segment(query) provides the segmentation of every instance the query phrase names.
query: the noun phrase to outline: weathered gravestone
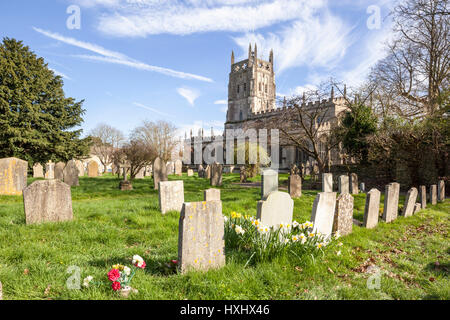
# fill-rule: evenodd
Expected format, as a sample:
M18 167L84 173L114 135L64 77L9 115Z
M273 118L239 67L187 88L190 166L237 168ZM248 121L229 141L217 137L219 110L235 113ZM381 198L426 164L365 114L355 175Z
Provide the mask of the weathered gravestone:
M349 187L349 177L346 175L340 175L338 179L338 190L340 194L344 193L348 193L350 192Z
M85 175L85 168L83 162L79 160L76 160L75 163L77 167L78 171L79 178L80 177L81 177Z
M331 173L323 173L322 176L322 191L325 192L333 192L333 177Z
M0 195L22 195L22 191L27 185L27 180L28 162L17 158L5 158L0 160Z
M258 201L257 210L257 217L261 222L261 224L268 227L277 226L281 223L285 224L292 223L294 203L289 194L285 192L273 191L263 200Z
M180 176L182 176L182 166L183 164L181 160L176 160L174 165L175 169L175 175Z
M175 211L180 211L184 202L184 186L183 181L159 181L159 204L161 213L165 214L166 212L174 210Z
M438 200L439 202L443 202L445 199L445 184L444 180L439 180L438 183Z
M78 169L74 160L70 160L65 167L63 171L63 181L70 186L79 186L79 174Z
M159 182L168 180L167 171L167 167L164 161L158 157L154 160L153 167L153 171L154 189L158 191L159 186Z
M432 205L436 205L437 203L437 185L431 185L430 188L430 202Z
M243 183L247 182L247 179L246 170L245 166L241 166L240 169L240 182Z
M233 173L235 166L231 166L233 165L224 167L224 173Z
M44 173L43 166L39 163L35 163L33 167L33 178L44 178Z
M366 183L362 182L360 184L360 190L364 193L366 191L365 184Z
M271 192L278 191L278 172L272 169L267 169L262 172L261 177L261 199L264 200Z
M198 177L200 178L204 178L205 172L203 165L200 164L198 167Z
M88 167L88 177L98 177L99 175L99 167L97 162L95 161L90 161L88 164L87 169Z
M140 169L137 173L135 177L135 179L144 179L145 175L145 167L144 167Z
M405 203L401 214L403 217L407 217L412 216L412 215L414 211L414 206L415 206L418 194L418 190L417 189L413 187L408 192L405 199Z
M339 195L336 201L336 205L334 217L333 228L332 232L334 233L338 232L339 235L346 235L352 233L353 220L353 216L354 198L348 193L343 193Z
M358 177L356 173L351 173L350 176L350 193L353 194L357 194L359 193L358 186Z
M423 186L423 185L419 187L419 193L420 199L421 209L425 209L426 207L427 199L426 190L426 186Z
M62 162L58 162L55 166L54 175L54 179L57 179L63 181L64 177L64 176L63 172L66 165L66 164Z
M313 222L313 228L314 232L320 232L323 236L328 237L332 234L333 222L335 213L336 205L336 192L322 192L317 194L313 204L311 219L311 222Z
M384 207L383 211L382 220L388 223L396 219L398 215L398 207L400 188L400 184L395 182L389 184L385 186Z
M221 186L222 184L222 179L223 165L222 165L218 163L213 163L211 166L211 172L210 185L213 186Z
M366 228L373 228L377 226L378 222L379 215L380 199L381 192L373 187L367 194L366 198L364 215L363 226Z
M422 208L421 204L420 203L416 203L414 206L413 213L414 214L418 213Z
M302 180L300 176L301 175L295 174L294 175L290 175L288 179L288 191L292 199L293 198L298 198L302 196Z
M55 180L43 180L35 182L23 190L24 205L26 220L26 224L30 224L48 222L55 222L68 221L73 219L72 203L70 186L59 180L53 179Z
M210 179L211 177L211 166L209 165L208 164L205 170L204 169L204 173L203 177L207 179Z
M184 203L181 212L179 223L178 255L179 265L182 273L192 270L206 270L215 268L219 268L225 265L224 219L222 213L222 201L210 201L208 202L202 202Z
M173 175L175 172L175 167L173 162L168 162L166 166L166 171L168 175Z
M49 163L46 163L45 178L46 179L54 179L55 177L54 169L55 165L55 164L51 162L47 162Z
M194 171L192 169L188 169L187 172L187 176L190 177L194 176Z
M211 188L204 191L204 201L220 201L221 199L221 194L220 189L215 189Z

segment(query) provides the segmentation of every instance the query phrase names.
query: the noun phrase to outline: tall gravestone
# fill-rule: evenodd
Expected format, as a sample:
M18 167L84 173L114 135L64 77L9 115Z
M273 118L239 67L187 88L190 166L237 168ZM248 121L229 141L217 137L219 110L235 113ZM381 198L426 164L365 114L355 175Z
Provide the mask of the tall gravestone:
M88 167L88 176L91 177L98 177L99 175L99 167L97 162L95 161L90 161L88 164L87 169Z
M268 227L277 226L281 223L292 223L294 203L289 194L284 192L273 191L263 200L258 201L257 210L257 217L261 222L261 224Z
M313 228L314 232L320 232L323 236L328 237L332 234L333 222L335 213L336 205L336 192L322 192L318 193L314 201L312 211L311 220L314 226Z
M346 175L340 175L338 181L338 189L340 194L344 193L348 193L350 192L349 187L349 177Z
M385 186L384 207L383 211L382 220L388 223L396 219L398 215L398 208L400 188L400 184L395 182L389 184Z
M423 185L419 187L419 193L420 199L421 209L425 209L426 208L427 198L426 190L426 186Z
M360 189L364 194L366 190L365 186L365 183L363 182L361 182L360 185Z
M65 167L63 171L63 181L70 186L79 186L79 173L78 169L74 160L70 160Z
M183 181L159 181L159 201L160 211L164 214L169 211L180 211L184 202L184 186Z
M51 162L47 162L49 163L46 163L45 178L46 179L53 179L55 178L54 167L55 169L55 164Z
M350 176L350 193L353 194L357 194L359 193L358 186L358 177L356 173L351 173Z
M81 177L85 175L85 168L83 162L79 160L76 160L75 163L77 167L79 175L79 177Z
M206 270L215 268L219 268L225 265L224 219L222 213L222 201L209 201L207 202L202 202L184 203L181 211L179 223L178 255L179 265L182 273L192 270Z
M55 166L54 174L54 178L59 180L63 181L64 177L64 176L63 172L66 165L62 162L58 162Z
M402 212L402 216L404 217L408 217L413 215L414 209L417 199L418 194L418 190L417 189L413 187L408 192L405 199L405 203Z
M174 165L175 167L175 175L180 176L182 176L182 161L180 160L176 160Z
M223 165L222 165L218 163L213 163L211 166L211 172L210 185L213 186L221 186L222 184L222 179Z
M430 202L432 205L436 205L437 203L437 185L431 185L430 188Z
M27 180L28 162L17 158L5 158L0 160L0 195L22 195L22 191L27 185Z
M44 173L43 166L39 163L35 163L33 167L33 178L44 178Z
M221 194L220 189L215 189L211 188L204 191L204 201L220 201L221 199Z
M374 188L369 191L366 196L365 208L364 215L363 226L368 229L376 227L378 223L379 214L380 200L381 192L378 190Z
M52 180L46 180L36 181L23 190L24 205L26 220L26 224L31 224L47 222L55 222L68 221L73 219L72 203L70 186L59 180L54 179Z
M154 189L158 191L159 186L159 182L168 180L167 171L167 167L164 161L158 157L154 160L153 167L153 171Z
M439 180L438 183L438 200L439 202L443 202L445 199L445 184L444 180Z
M173 175L175 172L174 163L172 162L168 162L166 165L166 171L168 175Z
M325 192L333 192L333 180L332 173L323 173L322 176L322 191Z
M352 233L353 220L353 216L354 198L348 193L343 193L339 195L336 201L336 205L333 226L333 233L338 232L340 236L346 235Z
M204 175L203 177L207 179L210 179L211 177L211 165L207 165L207 166L204 171Z
M278 191L278 172L272 169L267 169L263 171L262 170L261 179L261 199L264 200L271 192Z
M200 178L204 178L205 173L203 165L200 164L198 167L198 177Z
M291 174L288 179L288 191L292 199L293 198L298 198L302 196L302 180L299 174Z

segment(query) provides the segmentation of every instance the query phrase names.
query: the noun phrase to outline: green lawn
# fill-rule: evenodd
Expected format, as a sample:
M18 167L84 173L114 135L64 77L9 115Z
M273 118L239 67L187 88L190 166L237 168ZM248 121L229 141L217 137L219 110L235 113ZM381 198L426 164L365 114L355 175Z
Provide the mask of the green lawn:
M132 182L135 190L122 192L118 188L119 180L109 175L99 178L80 178L80 187L72 188L74 222L26 226L21 196L0 196L0 280L3 284L4 299L125 299L116 295L106 286L70 290L66 288L66 281L70 275L67 270L71 265L81 268L81 279L91 274L98 281L105 281L109 268L116 263L129 264L132 256L139 253L146 260L148 268L137 273L131 285L140 291L128 299L450 299L449 267L449 223L450 201L431 206L410 218L401 217L391 224L380 223L377 228L370 230L354 226L354 233L340 239L341 247L325 248L323 255L298 259L280 258L271 262L245 265L248 259L239 252L227 250L227 267L205 273L193 272L184 275L166 273L163 264L177 257L178 223L179 213L173 212L163 215L158 211L158 193L152 189L153 181L148 178ZM239 174L225 175L222 193L224 215L228 215L233 211L252 215L256 215L256 203L260 196L259 188L245 188L232 184L239 181ZM210 187L208 180L184 175L185 201L203 201L203 189ZM295 201L294 218L300 222L309 221L313 201L318 191L304 190L303 196ZM368 289L367 280L372 274L365 272L370 263L380 268L381 280L379 289ZM355 218L362 220L365 195L357 195L355 199ZM280 174L280 181L286 181L287 175Z

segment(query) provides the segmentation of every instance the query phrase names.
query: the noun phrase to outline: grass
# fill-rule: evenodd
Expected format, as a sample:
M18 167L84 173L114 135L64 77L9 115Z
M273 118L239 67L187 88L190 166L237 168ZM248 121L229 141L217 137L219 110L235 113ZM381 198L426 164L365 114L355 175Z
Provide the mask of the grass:
M294 259L280 258L271 262L245 266L248 257L236 251L227 250L227 264L223 269L206 272L191 272L187 274L167 274L161 265L177 257L178 225L179 213L173 212L162 215L158 209L158 195L150 178L133 181L133 191L118 190L119 180L109 174L99 178L81 178L79 187L72 187L74 221L63 223L52 223L26 226L21 196L0 196L0 280L3 284L4 299L125 299L116 295L106 286L77 290L66 289L66 282L72 274L66 272L70 266L79 266L81 280L91 274L96 281L104 280L111 265L118 263L129 264L132 256L139 253L146 260L147 268L137 273L131 285L140 291L127 299L450 299L449 267L449 223L450 201L431 206L408 218L401 217L389 224L380 222L376 229L369 230L355 226L353 233L338 240L343 243L339 257L336 248L325 249L323 255L315 258ZM221 189L224 214L228 215L233 211L252 215L256 215L256 203L260 196L259 188L238 187L239 175L225 175ZM185 201L203 201L203 190L209 188L208 180L184 175ZM304 190L301 198L295 200L294 219L303 222L310 219L312 204L317 191ZM370 263L381 269L380 289L368 289L367 283L370 273L365 272ZM362 220L365 198L364 194L355 196L355 218ZM286 181L287 175L280 174L280 182ZM181 179L171 175L170 180Z

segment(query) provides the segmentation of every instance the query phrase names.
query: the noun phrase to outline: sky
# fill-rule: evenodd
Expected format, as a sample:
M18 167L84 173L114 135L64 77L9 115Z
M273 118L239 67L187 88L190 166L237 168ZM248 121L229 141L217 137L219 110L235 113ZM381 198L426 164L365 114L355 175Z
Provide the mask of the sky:
M384 44L392 35L389 13L395 2L387 0L136 0L15 0L0 2L0 36L21 40L39 56L44 58L52 70L63 78L66 96L85 101L83 106L86 111L82 128L85 136L99 123L105 123L121 130L127 135L144 120L154 121L165 120L175 124L180 135L203 128L208 135L213 126L215 135L222 133L226 115L231 54L233 49L237 61L247 59L249 43L257 44L259 58L268 60L269 52L273 48L277 91L277 97L294 95L318 85L331 77L352 87L360 85L376 62L385 56Z

